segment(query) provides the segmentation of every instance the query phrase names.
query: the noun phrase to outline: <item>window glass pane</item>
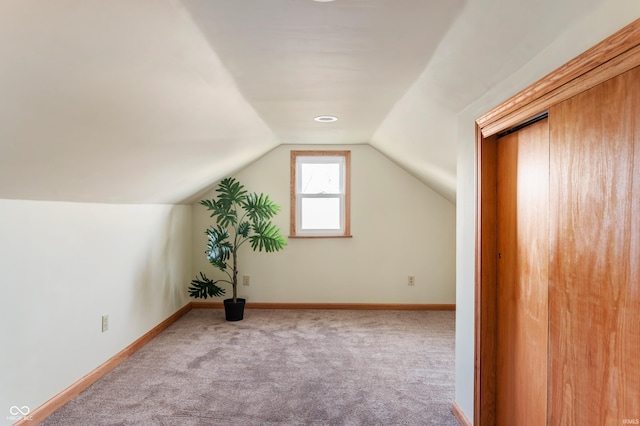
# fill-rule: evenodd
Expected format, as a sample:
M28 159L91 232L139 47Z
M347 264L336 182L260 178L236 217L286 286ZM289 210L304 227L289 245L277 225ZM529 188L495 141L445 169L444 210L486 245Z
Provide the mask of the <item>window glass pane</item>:
M341 192L340 183L340 163L319 163L315 164L301 163L300 192L304 194L337 194Z
M340 223L340 198L301 198L301 229L331 229L338 230L341 228Z

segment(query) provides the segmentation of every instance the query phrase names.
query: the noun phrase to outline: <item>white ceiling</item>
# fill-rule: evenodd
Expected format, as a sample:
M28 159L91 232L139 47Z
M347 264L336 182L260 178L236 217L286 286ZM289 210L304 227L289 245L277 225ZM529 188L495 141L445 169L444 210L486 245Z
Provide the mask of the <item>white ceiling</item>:
M1 0L0 9L0 198L128 203L176 203L192 201L210 185L261 156L279 144L371 144L451 201L455 199L457 113L538 53L568 26L607 0L339 0L323 3L305 0ZM337 114L339 122L326 124L313 122L314 115Z

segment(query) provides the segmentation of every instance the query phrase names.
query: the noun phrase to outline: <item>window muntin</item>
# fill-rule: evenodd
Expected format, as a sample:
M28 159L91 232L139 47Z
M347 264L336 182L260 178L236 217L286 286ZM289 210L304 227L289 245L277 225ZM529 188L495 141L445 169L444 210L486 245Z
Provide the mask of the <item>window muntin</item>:
M339 237L350 236L349 217L349 193L350 179L349 175L350 157L350 151L291 151L291 223L290 234L294 237Z

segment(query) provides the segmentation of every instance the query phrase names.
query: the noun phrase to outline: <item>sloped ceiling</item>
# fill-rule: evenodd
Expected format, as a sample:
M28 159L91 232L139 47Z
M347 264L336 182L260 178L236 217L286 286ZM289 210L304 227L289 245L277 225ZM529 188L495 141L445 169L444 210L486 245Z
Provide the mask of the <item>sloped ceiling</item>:
M372 138L371 144L449 200L455 203L456 187L456 163L457 115L495 85L519 69L547 46L566 29L602 5L607 0L494 0L469 0L442 40L422 73L389 113Z
M606 0L520 1L498 0L336 0L328 3L303 0L7 0L0 4L0 198L125 203L187 203L212 184L283 143L308 144L347 144L370 143L451 201L455 200L456 114L498 81L521 67L567 27ZM341 118L335 123L314 123L314 115L332 114Z

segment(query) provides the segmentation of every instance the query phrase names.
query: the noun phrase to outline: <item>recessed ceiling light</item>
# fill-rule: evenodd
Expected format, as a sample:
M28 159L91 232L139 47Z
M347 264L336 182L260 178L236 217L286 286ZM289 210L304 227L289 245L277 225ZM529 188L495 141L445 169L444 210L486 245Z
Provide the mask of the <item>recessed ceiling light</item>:
M330 122L334 122L338 120L339 119L335 116L327 115L322 115L314 118L315 121L320 122L326 123Z

